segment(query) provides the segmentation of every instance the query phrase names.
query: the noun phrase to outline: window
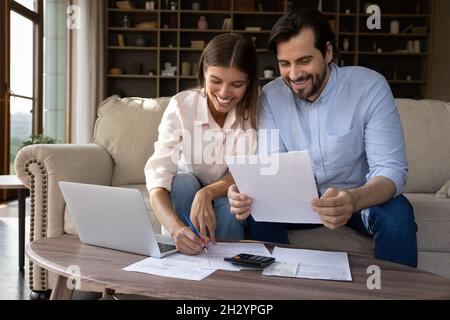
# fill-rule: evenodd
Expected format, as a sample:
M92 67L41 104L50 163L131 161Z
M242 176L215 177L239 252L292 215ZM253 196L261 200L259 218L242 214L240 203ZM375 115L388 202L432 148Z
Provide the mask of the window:
M2 56L0 69L1 97L0 104L1 120L0 141L1 139L0 152L1 157L0 168L0 174L15 174L14 161L19 148L23 140L32 134L42 133L42 65L43 36L42 32L43 16L43 0L24 0L20 1L6 0L1 2L1 20L5 22L1 31L1 50Z

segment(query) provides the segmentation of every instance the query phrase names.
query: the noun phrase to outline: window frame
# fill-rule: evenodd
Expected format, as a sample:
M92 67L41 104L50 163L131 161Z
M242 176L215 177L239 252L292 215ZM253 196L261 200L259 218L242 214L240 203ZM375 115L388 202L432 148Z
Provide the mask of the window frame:
M12 11L32 21L34 25L34 60L33 81L34 79L33 97L32 134L41 134L43 131L43 47L44 25L43 21L44 13L43 0L36 0L37 8L36 12L29 9L13 0L1 1L0 8L0 13L3 23L0 34L0 49L2 56L0 60L0 123L3 130L0 130L0 174L9 174L10 130L10 104L9 100L11 95L9 84L10 80L10 14Z

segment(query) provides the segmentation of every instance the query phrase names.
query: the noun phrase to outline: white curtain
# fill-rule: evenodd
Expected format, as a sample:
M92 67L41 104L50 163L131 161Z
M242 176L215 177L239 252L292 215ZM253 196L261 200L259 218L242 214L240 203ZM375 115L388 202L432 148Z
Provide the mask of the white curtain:
M104 92L104 49L105 45L104 32L104 20L105 0L72 0L71 4L76 7L78 15L78 23L77 27L71 30L71 44L69 48L72 58L69 66L71 79L69 83L69 92L71 92L71 143L90 143L92 140L94 123L97 115L97 107L103 98Z

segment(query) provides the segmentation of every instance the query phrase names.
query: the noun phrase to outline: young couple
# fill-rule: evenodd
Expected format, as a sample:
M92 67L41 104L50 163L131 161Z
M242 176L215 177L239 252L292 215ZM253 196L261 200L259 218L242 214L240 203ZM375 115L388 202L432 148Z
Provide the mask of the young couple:
M303 10L282 16L274 26L270 35L269 48L276 54L281 76L268 84L258 93L258 61L254 45L246 38L236 34L223 34L212 39L205 48L200 59L198 74L199 89L180 92L171 99L162 119L154 153L147 162L145 172L152 207L157 217L173 238L178 249L185 254L199 254L210 241L218 239L244 239L247 233L251 239L284 243L288 243L287 224L256 222L251 217L251 199L238 191L224 161L225 155L250 154L264 150L274 153L308 149L312 158L313 168L321 196L310 203L325 226L332 229L347 225L374 239L374 257L380 259L417 267L416 227L412 206L401 193L406 179L407 166L401 124L392 93L384 77L374 71L360 67L339 68L332 62L337 54L333 34L326 18L319 11ZM256 139L255 130L277 130L279 144L270 141L271 134L262 134ZM187 214L200 235L194 234L183 214Z

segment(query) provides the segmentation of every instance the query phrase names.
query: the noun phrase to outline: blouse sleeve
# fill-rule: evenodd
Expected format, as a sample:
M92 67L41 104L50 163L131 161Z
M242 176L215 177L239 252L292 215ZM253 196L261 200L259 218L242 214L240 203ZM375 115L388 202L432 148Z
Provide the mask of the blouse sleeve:
M160 187L167 189L170 193L172 181L178 170L178 161L180 158L180 152L182 132L182 128L178 110L178 103L176 99L172 98L169 103L164 113L158 129L159 134L154 146L154 153L148 160L145 166L146 187L148 191L152 190L153 188Z

